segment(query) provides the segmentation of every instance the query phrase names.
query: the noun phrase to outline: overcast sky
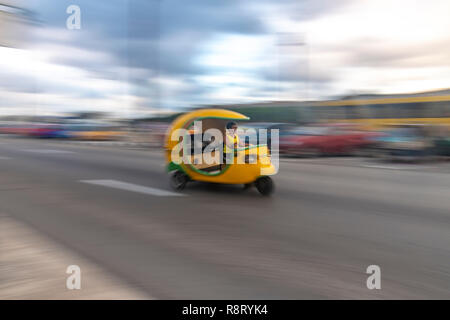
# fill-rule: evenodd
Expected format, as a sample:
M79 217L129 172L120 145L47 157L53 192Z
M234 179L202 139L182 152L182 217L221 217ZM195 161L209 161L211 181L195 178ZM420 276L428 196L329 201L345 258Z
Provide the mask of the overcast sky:
M423 91L450 87L450 0L417 1L413 0L188 0L26 0L26 6L33 11L36 21L29 29L21 49L0 48L0 113L7 114L18 112L32 112L40 114L70 111L105 111L126 116L131 116L155 110L171 110L204 104L236 103L278 100L321 99L354 93L394 93ZM76 3L81 9L81 30L66 29L66 7Z

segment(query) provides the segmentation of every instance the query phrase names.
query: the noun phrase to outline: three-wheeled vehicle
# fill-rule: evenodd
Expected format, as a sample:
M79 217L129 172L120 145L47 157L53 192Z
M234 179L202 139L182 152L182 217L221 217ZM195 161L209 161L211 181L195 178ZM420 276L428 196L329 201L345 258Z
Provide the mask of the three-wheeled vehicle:
M233 161L224 161L223 150L223 145L225 138L218 140L207 136L212 130L221 133L222 137L226 137L226 124L232 121L250 120L244 115L233 111L222 109L202 109L181 115L175 119L169 128L165 140L165 148L167 163L167 170L171 175L171 187L177 190L182 190L189 181L198 181L227 184L243 184L246 189L254 185L262 195L270 195L274 189L274 183L269 176L275 174L277 170L271 161L271 156L266 144L241 146L234 149ZM195 149L195 144L199 141L203 142L201 147ZM201 161L207 157L210 161ZM213 141L219 142L214 146ZM207 141L208 147L204 147Z

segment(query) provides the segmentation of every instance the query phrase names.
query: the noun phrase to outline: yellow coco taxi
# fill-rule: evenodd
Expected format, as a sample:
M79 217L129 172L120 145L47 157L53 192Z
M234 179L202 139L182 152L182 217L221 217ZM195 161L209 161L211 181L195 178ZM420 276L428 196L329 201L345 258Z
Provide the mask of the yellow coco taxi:
M234 153L229 153L227 135L226 126L235 121L250 120L246 116L236 112L222 109L201 109L179 116L168 129L165 140L165 148L167 163L167 169L171 174L171 186L177 190L183 189L188 181L198 181L227 184L244 184L246 189L254 185L262 195L270 195L274 188L274 183L269 176L274 174L278 171L272 162L267 145L248 145L244 146L230 145ZM229 159L225 160L223 143Z

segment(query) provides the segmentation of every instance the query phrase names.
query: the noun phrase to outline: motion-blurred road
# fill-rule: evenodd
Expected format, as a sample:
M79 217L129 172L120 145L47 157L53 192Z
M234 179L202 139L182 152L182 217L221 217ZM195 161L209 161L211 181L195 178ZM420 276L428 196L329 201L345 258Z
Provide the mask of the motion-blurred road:
M243 190L241 186L226 186L192 183L180 195L170 190L162 152L133 150L111 146L96 146L14 138L0 138L0 212L23 222L110 271L128 283L157 298L222 299L387 298L450 298L450 163L404 164L388 164L357 158L289 159L281 161L279 174L274 177L277 189L272 197L264 198L255 190ZM369 290L366 286L366 268L373 264L381 267L381 290Z

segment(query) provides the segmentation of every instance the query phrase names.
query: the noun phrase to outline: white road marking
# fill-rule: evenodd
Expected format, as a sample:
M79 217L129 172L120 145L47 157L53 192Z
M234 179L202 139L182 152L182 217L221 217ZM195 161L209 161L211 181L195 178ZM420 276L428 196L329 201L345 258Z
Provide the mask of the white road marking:
M52 154L63 154L74 153L76 152L66 150L48 149L22 149L22 151L29 152L39 153Z
M114 188L124 190L141 193L146 194L157 196L184 196L184 194L177 193L168 191L161 189L143 186L129 183L115 180L101 179L103 180L80 180L79 182L97 185Z
M397 169L402 169L400 168L391 166L375 165L361 165L361 167L371 168L386 169L396 170Z

